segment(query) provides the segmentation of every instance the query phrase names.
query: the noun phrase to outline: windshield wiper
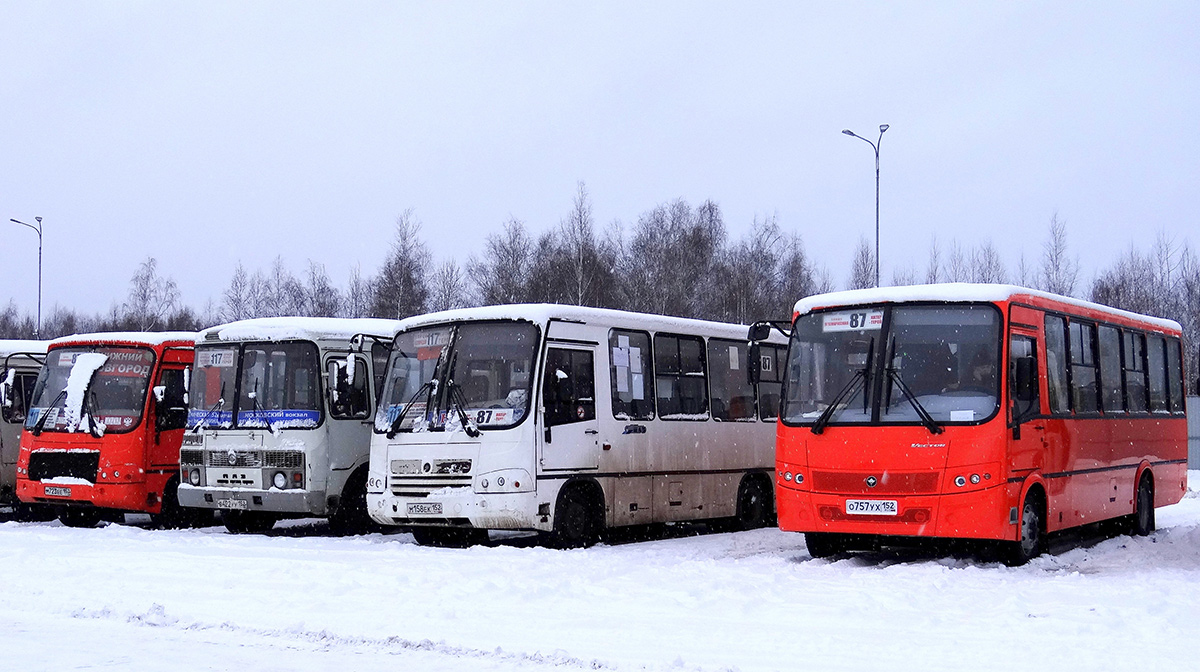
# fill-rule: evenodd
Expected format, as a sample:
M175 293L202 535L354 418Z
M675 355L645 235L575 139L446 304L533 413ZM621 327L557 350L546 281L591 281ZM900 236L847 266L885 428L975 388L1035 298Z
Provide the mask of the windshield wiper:
M277 435L277 431L270 421L266 414L265 408L260 403L258 397L258 389L259 379L255 378L253 391L248 395L253 403L252 411L254 411L259 419L264 422L268 430L273 436Z
M50 411L56 407L59 402L65 398L67 394L67 390L65 389L59 393L51 403L43 412L41 416L31 429L30 432L35 436L39 436L44 430L44 426L49 416Z
M889 366L885 368L890 381L901 390L926 428L933 434L941 434L945 429L933 419L901 377L898 370L894 367L888 359ZM895 341L894 336L890 341L888 347L889 353L894 352ZM891 387L889 387L887 400L890 406L890 397Z
M474 438L480 436L481 432L474 423L470 420L465 411L465 401L462 391L462 386L451 380L449 383L451 392L452 402L452 406L457 409L457 413L464 430L469 437Z
M868 401L868 395L866 389L866 381L868 377L868 373L873 363L874 337L872 337L866 354L865 366L855 371L854 375L836 396L833 401L816 420L811 428L811 432L818 435L822 433L842 403L852 397L859 383L863 383L864 393L864 413L866 412Z
M218 399L215 403L196 424L193 429L193 433L198 433L203 427L207 426L208 418L215 412L222 408L225 402L224 396L226 387L224 382L222 382Z
M431 379L420 386L401 410L394 421L390 425L386 435L388 439L394 438L395 434L402 431L401 425L409 410L421 394L428 391L432 391L434 385L435 379ZM427 399L426 408L428 411L429 403ZM407 431L411 432L414 429L410 427Z
M88 415L88 432L94 438L101 438L103 435L102 431L96 426L100 423L97 417L98 406L98 402L94 391L90 391L85 398L85 405Z

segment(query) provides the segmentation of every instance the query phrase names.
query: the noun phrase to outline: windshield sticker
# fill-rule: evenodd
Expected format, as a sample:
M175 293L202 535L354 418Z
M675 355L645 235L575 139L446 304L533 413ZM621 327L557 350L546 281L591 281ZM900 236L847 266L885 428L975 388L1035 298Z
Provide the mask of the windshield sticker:
M829 313L822 315L822 328L824 332L836 332L874 330L881 330L883 321L883 309Z
M232 422L232 411L211 410L190 408L188 414L188 426L194 426L202 422L207 426L230 426Z
M236 350L204 350L196 354L196 365L199 367L208 367L227 368L235 366Z
M291 409L273 409L269 410L247 410L239 411L237 417L238 426L264 426L269 423L274 424L278 423L288 425L297 426L316 425L320 420L320 412L315 410Z

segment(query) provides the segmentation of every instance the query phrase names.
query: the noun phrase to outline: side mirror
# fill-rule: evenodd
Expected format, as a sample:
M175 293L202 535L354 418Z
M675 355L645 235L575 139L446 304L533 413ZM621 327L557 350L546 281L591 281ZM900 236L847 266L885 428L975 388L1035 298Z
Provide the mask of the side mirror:
M752 342L749 346L747 368L748 382L752 385L756 385L760 382L761 374L761 346L756 342Z
M757 322L749 327L747 339L750 341L760 341L765 340L770 336L771 326L769 323L761 322Z
M1013 396L1017 401L1029 403L1037 399L1038 381L1037 377L1036 360L1031 357L1022 357L1015 360L1015 376Z

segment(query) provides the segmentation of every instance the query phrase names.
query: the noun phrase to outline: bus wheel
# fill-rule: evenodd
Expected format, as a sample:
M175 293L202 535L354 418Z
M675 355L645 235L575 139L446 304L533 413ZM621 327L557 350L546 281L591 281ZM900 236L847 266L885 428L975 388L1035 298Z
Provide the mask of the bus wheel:
M54 520L56 516L52 507L43 505L29 504L22 502L14 505L14 517L17 522L41 522Z
M1136 506L1132 521L1131 531L1134 536L1147 536L1155 530L1155 521L1153 480L1149 471L1145 471L1139 482L1135 500Z
M836 533L805 532L805 542L809 553L812 558L826 558L848 550L844 535Z
M330 528L335 534L344 535L362 534L377 530L378 527L370 517L367 511L366 494L367 468L363 467L356 471L348 478L341 495L338 506L329 519Z
M97 509L93 508L71 507L67 507L58 512L58 518L64 526L75 528L91 528L96 526L101 520L101 512Z
M1006 564L1010 566L1021 566L1045 551L1045 532L1044 517L1041 498L1039 492L1033 491L1026 495L1019 522L1020 530L1020 540L1007 542Z
M472 528L456 528L415 526L411 530L417 545L456 548L464 548L487 542L489 538L487 530Z
M561 549L587 547L599 542L602 524L594 499L582 486L567 486L559 495L554 514L553 530L549 538L549 545Z
M742 530L748 530L767 526L773 524L773 510L771 492L769 488L764 485L761 479L752 475L744 478L739 488L737 502L736 517L737 529Z
M277 520L276 516L258 511L233 511L227 510L222 513L223 522L227 530L232 534L260 533L268 531L273 528Z
M192 519L191 513L179 505L177 493L178 477L173 477L166 485L163 492L160 513L151 515L152 522L157 526L164 529L177 529L189 526Z

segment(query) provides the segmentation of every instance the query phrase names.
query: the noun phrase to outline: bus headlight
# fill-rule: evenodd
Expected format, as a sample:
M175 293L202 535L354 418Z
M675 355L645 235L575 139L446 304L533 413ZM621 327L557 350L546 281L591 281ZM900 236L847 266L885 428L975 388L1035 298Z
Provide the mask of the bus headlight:
M280 471L278 471L273 475L272 482L274 486L279 489L286 489L288 484L287 475Z
M188 479L189 483L193 486L199 486L201 482L201 475L199 469L194 468L189 471L188 475Z
M958 487L964 487L966 483L966 479L960 475L955 477L954 484Z
M784 472L783 477L785 481L791 482L793 477L791 471L786 471L788 472Z

